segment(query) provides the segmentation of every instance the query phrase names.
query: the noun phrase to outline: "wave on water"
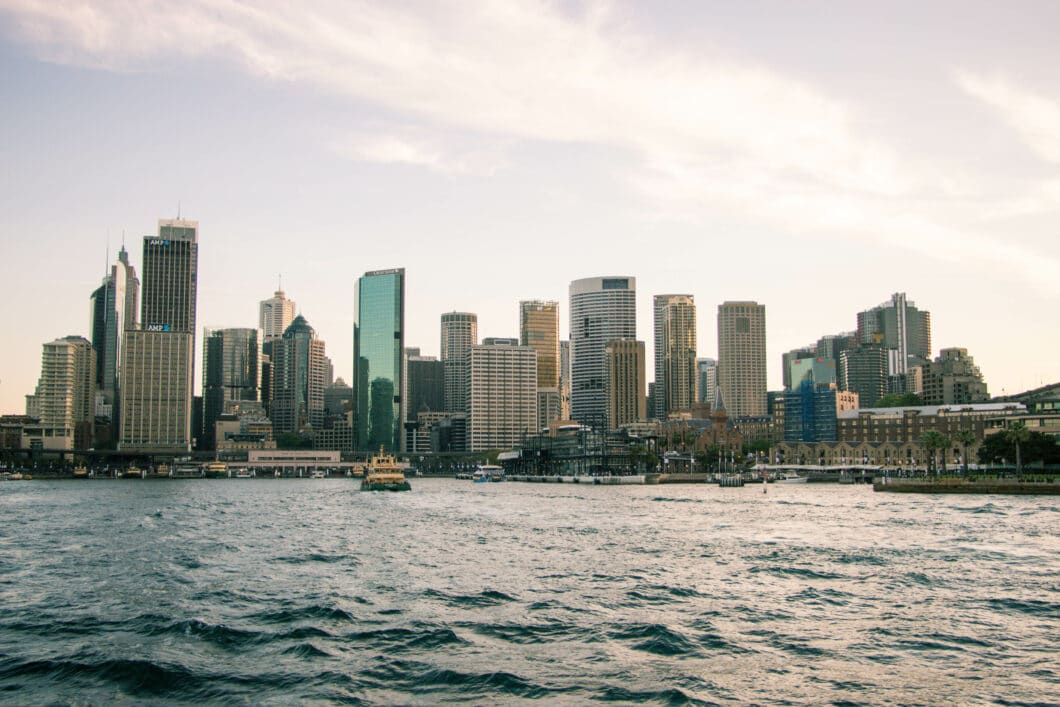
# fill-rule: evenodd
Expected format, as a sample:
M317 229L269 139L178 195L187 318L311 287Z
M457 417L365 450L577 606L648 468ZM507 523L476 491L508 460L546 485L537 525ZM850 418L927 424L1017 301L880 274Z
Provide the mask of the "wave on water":
M1054 619L1060 619L1060 603L1034 599L1021 599L1002 598L986 600L986 604L993 608L1001 611L1038 616Z
M450 594L436 589L429 589L424 592L425 596L434 599L440 599L448 605L455 607L467 607L471 608L491 606L516 601L516 598L496 590L485 590L477 594L470 595Z
M682 634L661 624L651 624L635 623L610 631L607 635L613 639L623 641L639 641L630 646L633 649L670 657L699 655L700 651L695 642Z
M356 616L345 610L336 607L314 604L291 609L284 609L254 613L247 616L248 620L272 624L286 624L304 621L323 620L332 622L349 623L358 621Z

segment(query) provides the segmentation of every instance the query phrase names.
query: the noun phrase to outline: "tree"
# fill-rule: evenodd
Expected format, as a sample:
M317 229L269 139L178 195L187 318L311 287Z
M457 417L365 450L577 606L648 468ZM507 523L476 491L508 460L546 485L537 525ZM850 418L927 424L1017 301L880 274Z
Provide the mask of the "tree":
M873 407L883 408L896 407L911 407L924 405L921 399L916 393L893 393L882 396Z
M956 441L961 445L962 452L963 472L966 477L968 474L968 463L967 450L968 446L974 444L977 438L975 434L972 430L960 430L955 436Z
M1004 434L1015 446L1016 471L1017 479L1021 479L1022 473L1021 444L1028 441L1030 434L1026 427L1025 423L1021 421L1012 422Z
M932 463L932 467L937 471L937 452L940 450L946 450L952 442L940 432L933 430L929 430L922 435L919 441L920 446L929 454ZM945 453L943 453L943 472L945 472Z

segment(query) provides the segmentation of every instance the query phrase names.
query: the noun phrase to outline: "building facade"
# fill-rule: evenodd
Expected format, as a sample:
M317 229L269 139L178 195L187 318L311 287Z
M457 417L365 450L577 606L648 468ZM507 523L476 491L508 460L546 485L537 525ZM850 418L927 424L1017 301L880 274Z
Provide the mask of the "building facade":
M469 451L482 451L496 449L509 449L519 445L522 438L538 430L537 391L537 352L534 348L515 345L519 342L492 340L495 342L472 346L469 355L470 370L469 393L470 408L468 437Z
M715 392L717 385L717 360L710 358L699 358L697 361L697 402L712 405L715 396Z
M296 316L296 303L286 298L285 292L279 288L271 298L259 302L259 328L262 334L262 344L268 343L281 338Z
M766 363L766 331L765 306L751 301L734 301L721 304L718 309L718 384L722 391L729 416L733 418L762 417L766 415L767 402Z
M605 358L607 414L607 425L610 430L616 430L628 424L646 420L648 415L646 389L646 356L644 342L640 341L614 339L608 342L605 351Z
M693 296L684 294L655 295L653 299L654 306L655 378L653 415L659 419L665 419L669 413L681 410L688 410L696 400L697 379L696 356L697 339L696 330L696 309Z
M289 325L282 338L272 342L271 386L272 396L270 411L274 437L285 433L302 432L308 427L322 428L324 420L324 392L328 382L327 378L329 366L325 351L325 343L317 337L315 331L300 314Z
M100 287L95 290L90 297L91 322L90 327L92 346L96 353L96 414L108 417L113 427L117 427L120 408L119 391L121 350L122 338L125 330L136 328L138 320L139 283L135 270L129 263L127 250L123 246L118 255L118 261L111 266Z
M857 315L857 344L876 344L896 353L889 361L888 376L903 376L909 367L927 362L931 353L931 321L929 312L918 309L914 303L907 300L905 293L895 293L890 300Z
M471 347L478 344L477 314L464 312L450 312L441 315L440 346L440 358L443 364L445 388L444 393L445 411L467 413L469 403L467 396L469 381L468 357Z
M40 380L38 384L39 420L42 430L43 448L60 450L87 449L92 446L93 421L95 417L96 355L91 343L82 336L68 336L43 345Z
M872 407L889 391L889 359L887 350L876 344L859 345L856 349L842 352L839 359L838 384L840 389L855 392L864 407Z
M143 245L143 285L141 293L140 329L126 332L123 344L120 399L121 415L118 448L124 450L189 452L194 442L192 426L198 254L198 223L193 220L159 220L158 235L145 237Z
M634 277L613 276L587 278L573 281L569 286L570 306L571 387L571 419L604 431L607 426L606 374L606 342L617 339L636 340L636 281Z
M358 449L362 451L376 451L381 447L391 451L400 451L404 448L402 391L403 379L405 272L402 268L366 272L358 281L355 300L354 351L354 388L357 407Z
M559 384L560 370L558 301L520 301L520 345L534 347L538 358L538 379L537 384L539 388L556 388Z
M260 330L248 328L234 328L216 329L206 328L204 332L203 349L203 427L204 438L199 446L203 449L214 449L216 444L214 425L225 409L225 403L229 401L260 401L260 393L262 353Z
M948 348L941 350L939 356L932 362L921 366L922 401L928 405L950 405L988 402L990 398L982 373L965 348Z

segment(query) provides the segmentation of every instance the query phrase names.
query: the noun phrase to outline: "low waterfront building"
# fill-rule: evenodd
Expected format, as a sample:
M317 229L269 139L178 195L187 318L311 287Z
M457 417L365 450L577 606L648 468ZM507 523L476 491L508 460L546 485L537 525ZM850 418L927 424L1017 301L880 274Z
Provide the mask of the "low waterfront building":
M917 442L927 431L935 431L951 438L962 430L972 430L978 439L982 441L986 419L1023 414L1027 409L1022 403L987 403L980 404L941 406L919 406L888 408L864 408L841 412L838 416L838 441L853 442Z

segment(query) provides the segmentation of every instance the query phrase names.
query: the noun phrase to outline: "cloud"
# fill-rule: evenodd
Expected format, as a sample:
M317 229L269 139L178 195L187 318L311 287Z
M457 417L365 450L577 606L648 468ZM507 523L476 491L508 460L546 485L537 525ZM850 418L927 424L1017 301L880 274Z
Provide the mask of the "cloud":
M1001 117L1039 157L1053 163L1060 163L1060 102L1036 94L1014 85L1001 76L984 77L967 72L960 72L957 76L957 83L965 92L991 106Z
M1027 189L1028 195L959 193L973 181L893 151L888 145L858 131L864 123L855 107L793 76L707 47L672 44L640 32L610 3L570 4L476 0L424 5L327 0L310 3L222 0L57 3L52 0L0 0L9 30L48 60L120 71L149 71L176 56L208 57L230 62L264 80L308 84L328 94L366 102L397 116L398 126L364 126L334 140L333 149L355 160L417 166L447 175L490 175L505 165L507 147L520 141L603 146L621 155L615 161L637 193L652 203L697 217L720 207L792 232L853 232L872 244L883 240L898 245L942 259L972 256L985 263L999 259L1055 295L1058 285L1042 276L1042 267L1060 268L1058 263L1000 245L1002 237L973 236L947 223L961 209L1030 209L1050 203L1052 190ZM1060 111L1055 103L1016 89L1002 81L961 74L963 89L996 107L1042 157L1060 162Z

